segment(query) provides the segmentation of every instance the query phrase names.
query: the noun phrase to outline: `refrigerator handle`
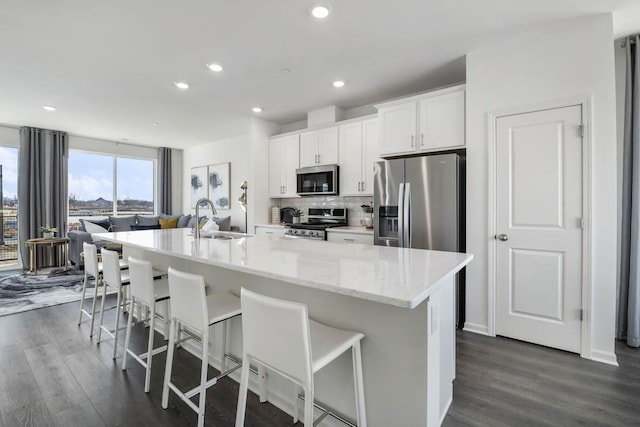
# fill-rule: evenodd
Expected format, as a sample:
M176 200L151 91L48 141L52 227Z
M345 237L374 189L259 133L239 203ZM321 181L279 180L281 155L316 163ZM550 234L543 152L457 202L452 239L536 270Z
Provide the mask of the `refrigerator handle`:
M398 198L398 230L397 234L398 238L398 247L404 247L404 226L405 228L404 219L404 199L405 183L399 183Z
M412 218L411 195L411 190L410 183L405 183L404 205L403 209L404 217L404 232L405 234L403 240L405 247L411 248L412 246L411 235L412 237Z

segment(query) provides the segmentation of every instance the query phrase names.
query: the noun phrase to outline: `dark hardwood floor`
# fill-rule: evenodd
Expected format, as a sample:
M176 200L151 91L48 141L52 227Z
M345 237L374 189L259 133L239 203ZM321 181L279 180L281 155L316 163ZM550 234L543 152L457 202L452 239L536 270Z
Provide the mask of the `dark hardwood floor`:
M150 394L143 393L144 369L131 359L126 373L121 372L121 359L111 360L112 340L106 341L98 346L88 338L88 322L76 327L78 307L76 302L0 318L0 427L27 426L190 426L196 424L196 415L172 393L167 411L160 407L162 379L164 371L164 354L155 357ZM444 426L505 426L542 425L565 426L579 425L640 426L640 351L617 344L619 368L583 360L575 355L502 338L495 339L462 332L458 336L458 374L454 388L454 401ZM206 426L233 426L238 388L234 381L226 379L207 391ZM249 394L246 426L290 426L293 419L269 404L260 404L256 396ZM187 388L198 383L199 360L183 350L177 350L173 379ZM146 330L137 326L132 337L132 347L141 352L146 345ZM405 426L400 418L396 426ZM163 339L157 334L158 345Z

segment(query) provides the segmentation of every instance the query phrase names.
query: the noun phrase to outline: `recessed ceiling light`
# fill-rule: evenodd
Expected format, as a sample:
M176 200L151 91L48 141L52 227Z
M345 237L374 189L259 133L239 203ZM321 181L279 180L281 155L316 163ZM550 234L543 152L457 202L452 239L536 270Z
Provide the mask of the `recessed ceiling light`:
M159 123L155 122L151 124L154 126L159 126Z
M46 105L42 107L44 108L42 109L45 109L47 111L56 111L57 109L57 107L53 106Z
M258 113L262 112L262 108L260 107L253 107L252 110L254 113Z
M334 87L339 88L343 87L345 84L345 82L343 81L337 80L339 81L334 81L333 84Z
M216 72L220 72L224 69L223 68L221 65L213 63L214 64L207 64L207 67L212 71Z
M286 74L284 75L291 73L291 70L287 68L284 68L280 70L281 75L282 74Z
M189 87L189 85L187 83L183 82L175 82L174 85L180 89L188 89Z
M324 19L328 17L331 11L329 5L325 4L317 4L310 7L310 13L314 18L319 19Z

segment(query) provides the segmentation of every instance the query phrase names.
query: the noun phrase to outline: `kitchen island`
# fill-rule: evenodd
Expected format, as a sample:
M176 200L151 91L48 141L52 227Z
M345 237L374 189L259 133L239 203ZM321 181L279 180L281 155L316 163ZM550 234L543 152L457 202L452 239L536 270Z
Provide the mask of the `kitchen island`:
M229 291L238 295L241 286L264 294L307 304L310 317L331 326L363 332L362 353L367 419L369 426L433 426L441 423L452 400L452 382L455 376L454 275L473 259L467 254L352 244L345 244L263 236L242 237L221 233L215 238L194 239L187 229L172 229L96 234L95 237L123 244L125 253L150 260L156 269L171 267L203 275L212 289ZM355 411L351 358L347 352L315 376L316 401L353 420ZM268 400L292 414L294 389L291 383L267 371ZM232 325L231 352L241 356L241 319ZM219 367L219 361L210 356L210 364ZM211 348L210 355L219 354Z

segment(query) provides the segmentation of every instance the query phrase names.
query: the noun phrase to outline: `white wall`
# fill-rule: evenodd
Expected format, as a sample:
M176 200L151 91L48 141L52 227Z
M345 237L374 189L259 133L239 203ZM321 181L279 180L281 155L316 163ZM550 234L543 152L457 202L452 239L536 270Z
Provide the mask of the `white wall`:
M616 283L616 137L614 57L611 14L603 14L545 25L527 30L521 30L497 44L469 53L467 57L467 250L475 256L467 271L467 328L480 332L487 332L488 322L488 246L490 237L488 226L488 139L487 124L488 115L503 110L572 97L592 96L593 186L594 203L592 212L586 214L593 224L592 309L587 311L593 323L591 342L594 357L614 359L614 327Z
M617 247L620 248L621 228L622 185L623 153L625 102L626 72L626 48L621 47L620 41L616 41L614 46L615 56L616 90L616 115L617 137L617 160L618 164L617 177L617 222ZM617 272L616 279L616 283L619 283L620 275L620 251L618 251L618 255L616 259Z
M270 202L267 196L268 158L268 137L278 131L279 126L265 121L254 119L242 135L186 149L183 153L183 180L182 191L184 195L182 203L182 212L196 212L191 207L189 177L191 168L195 167L221 163L230 163L230 210L218 210L218 216L223 217L231 215L231 224L237 226L244 232L244 212L237 201L242 193L240 186L243 180L248 180L248 230L253 230L253 225L256 221L262 223L266 222ZM208 216L211 211L205 211Z

